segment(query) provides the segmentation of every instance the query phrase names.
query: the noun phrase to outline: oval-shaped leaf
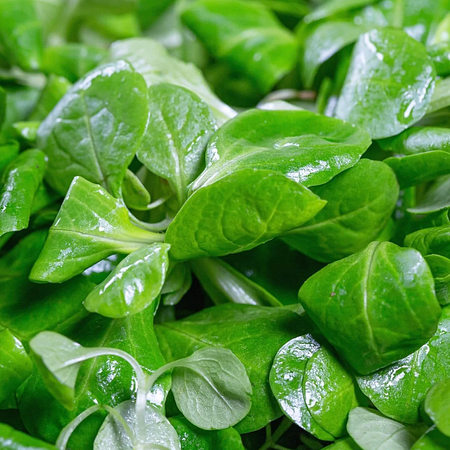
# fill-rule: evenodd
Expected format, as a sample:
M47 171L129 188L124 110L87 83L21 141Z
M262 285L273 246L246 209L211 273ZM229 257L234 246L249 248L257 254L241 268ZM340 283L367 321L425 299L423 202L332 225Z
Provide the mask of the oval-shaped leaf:
M430 389L425 399L424 405L424 409L429 418L435 423L440 432L450 438L450 412L449 408L450 400L450 379L446 379L438 382Z

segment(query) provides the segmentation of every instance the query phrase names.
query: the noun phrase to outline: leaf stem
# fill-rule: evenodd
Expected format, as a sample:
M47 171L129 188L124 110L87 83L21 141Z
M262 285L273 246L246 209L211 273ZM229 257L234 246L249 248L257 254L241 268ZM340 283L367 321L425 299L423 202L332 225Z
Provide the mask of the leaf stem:
M267 450L271 448L275 448L274 445L282 436L292 425L293 424L291 420L286 417L284 417L282 421L278 427L273 434L269 437L263 445L259 450Z
M113 408L107 405L104 405L104 409L112 415L115 419L115 420L121 424L133 445L134 447L136 439L133 432L126 421L118 411L117 411Z
M402 28L404 19L405 0L395 0L394 5L393 17L393 21L392 26L396 28Z
M133 214L129 213L130 219L133 224L137 226L150 232L153 232L156 237L155 241L164 241L165 234L156 233L166 230L172 221L172 218L167 218L159 222L155 223L150 223L144 222L136 218Z

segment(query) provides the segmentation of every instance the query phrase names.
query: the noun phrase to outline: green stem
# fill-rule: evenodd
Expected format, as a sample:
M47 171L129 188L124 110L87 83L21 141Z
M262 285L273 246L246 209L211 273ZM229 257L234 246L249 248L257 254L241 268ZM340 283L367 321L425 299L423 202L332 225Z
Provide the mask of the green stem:
M113 408L105 404L104 409L112 415L115 419L115 420L121 424L133 445L134 447L135 445L135 437L133 432L126 421L125 420L120 413Z
M262 447L261 446L259 450L267 450L271 448L275 448L273 446L292 425L292 421L286 417L284 417L282 421L271 437L268 439L266 441Z
M130 219L133 224L140 228L153 233L156 241L164 241L165 235L157 232L160 232L166 230L172 221L174 219L168 218L156 223L150 223L144 222L138 219L133 215L129 212Z
M404 16L405 0L395 0L394 6L393 17L393 22L392 26L396 28L402 28L403 24Z

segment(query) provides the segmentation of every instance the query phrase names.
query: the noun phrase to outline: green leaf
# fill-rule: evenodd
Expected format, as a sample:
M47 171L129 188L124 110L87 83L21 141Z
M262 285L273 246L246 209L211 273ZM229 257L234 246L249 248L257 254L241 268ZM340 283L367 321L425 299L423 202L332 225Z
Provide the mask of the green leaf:
M361 36L353 52L352 60L342 92L337 105L336 114L339 118L349 121L365 128L373 138L377 139L389 137L399 133L421 119L426 113L434 88L435 70L432 62L423 46L410 37L403 31L391 29L375 29Z
M206 169L191 185L192 192L240 169L264 169L279 172L291 179L308 187L325 183L341 172L354 165L370 145L370 139L366 132L342 121L305 111L274 111L250 110L240 115L220 128L208 145L207 152Z
M218 99L206 82L201 72L194 65L183 62L169 55L166 49L159 42L146 38L136 38L115 42L111 47L110 52L113 60L120 60L124 59L130 62L134 68L138 73L142 74L148 86L160 83L169 83L183 87L197 94L203 101L209 105L214 114L219 125L236 115L235 111Z
M0 144L0 177L4 171L13 160L18 156L20 149L19 143L15 140L11 140L7 142Z
M310 325L307 320L290 311L281 308L265 307L231 304L226 304L206 309L185 319L175 322L166 322L155 327L162 350L168 360L177 360L188 356L200 348L210 346L230 349L244 365L250 380L253 390L251 410L244 420L235 427L241 433L246 433L260 429L282 414L270 391L269 380L269 372L274 357L280 347L296 336L310 331Z
M94 404L107 405L113 407L135 396L136 380L132 367L123 360L114 356L103 356L84 362L81 366L76 387L74 408L71 412L50 394L40 376L36 371L27 381L19 398L19 405L21 416L28 431L34 435L51 442L55 442L61 429L82 412ZM69 337L85 347L112 347L122 350L136 359L145 371L151 373L166 363L160 352L152 326L154 311L152 306L140 313L117 321L94 314L90 315L71 330ZM68 447L75 449L92 449L92 444L105 416L99 413L83 422L72 436ZM170 376L160 377L147 398L152 404L161 408L164 404L170 385Z
M405 246L416 248L423 256L434 254L443 256L450 259L450 226L446 225L429 228L426 228L412 233L406 236L405 241Z
M43 58L42 69L44 73L57 75L66 79L73 83L98 66L107 59L108 53L104 50L89 45L77 43L69 43L62 45L46 47Z
M429 55L433 61L436 71L437 75L442 77L450 75L450 42L444 42L442 43L435 44L427 47L427 51Z
M424 257L431 270L435 281L435 288L436 296L441 305L445 305L450 304L450 259L444 257L439 255L431 255Z
M415 207L407 209L409 213L416 214L427 214L444 210L450 208L450 202L448 198L448 191L450 184L450 177L447 175L436 180L425 193Z
M139 1L137 17L142 29L144 30L154 23L158 17L162 15L167 8L175 1L173 0L141 0Z
M308 279L299 291L299 299L307 313L338 352L359 374L368 374L412 353L425 343L435 333L441 310L434 293L434 281L431 272L422 256L412 249L405 249L388 242L374 242L363 251L328 265Z
M7 328L0 332L0 377L2 381L0 388L0 405L13 399L15 403L14 395L16 390L31 373L33 367L30 359L22 344Z
M187 419L182 416L176 416L169 419L170 422L177 432L180 439L182 450L244 450L241 438L238 432L234 428L229 428L224 430L210 431L203 430L190 423Z
M449 77L436 81L436 86L433 93L430 103L427 110L427 114L431 114L435 112L443 109L450 106L450 93L449 89L450 85L450 77Z
M278 300L263 288L222 260L217 258L200 258L192 261L190 264L196 276L199 280L202 286L215 304L219 304L231 302L251 305L268 306L283 306Z
M236 424L246 417L251 407L252 386L248 377L245 366L230 350L225 348L203 347L196 351L190 356L171 364L174 368L172 376L172 390L177 406L182 413L191 423L204 430L226 429Z
M37 439L25 433L16 430L10 426L0 423L0 447L4 450L23 450L27 449L34 450L58 450L52 445Z
M177 196L180 206L185 202L187 185L193 181L200 173L204 166L204 153L205 147L216 127L214 118L209 107L195 94L182 87L165 83L160 83L149 88L149 106L150 116L149 123L137 155L138 159L152 172L169 181L170 186Z
M324 448L324 450L361 450L361 447L358 446L353 439L349 437L338 441Z
M145 187L140 180L134 173L127 169L123 182L122 187L122 195L125 203L129 208L139 210L147 210L151 200L151 196Z
M22 153L13 160L5 170L3 177L3 184L0 194L0 236L13 231L17 231L27 228L35 195L43 179L46 167L46 157L44 153L38 150L29 150Z
M450 438L444 435L434 426L418 439L411 449L412 450L447 450L450 446Z
M34 281L57 283L65 281L81 273L86 269L101 260L115 253L131 253L141 247L162 239L164 235L159 235L139 228L131 224L128 212L122 201L114 198L98 185L93 184L80 177L76 177L71 185L55 221L50 229L48 238L43 249L30 274L30 279Z
M40 23L37 18L33 0L0 0L0 22L2 25L0 31L0 41L2 48L10 63L14 65L16 64L26 71L39 70L42 58L43 44Z
M309 14L305 16L304 21L307 23L323 19L352 9L361 8L365 6L370 4L375 3L376 0L330 0L325 2L318 7L314 9L314 11Z
M316 260L326 262L334 261L350 255L365 248L370 242L376 239L386 225L395 207L399 193L396 177L390 168L381 162L363 159L353 167L338 175L326 184L312 189L314 193L327 202L326 206L314 217L301 227L291 232L283 240L296 249Z
M450 402L450 381L448 377L447 379L438 382L429 390L424 403L424 409L428 416L436 425L440 432L450 438L450 412L448 406Z
M223 0L219 2L212 0L200 0L189 4L182 12L181 19L186 26L191 29L212 54L215 58L226 61L232 68L248 77L262 93L268 92L274 85L278 81L293 68L296 61L297 47L294 36L280 24L273 13L268 9L260 4L235 0Z
M393 450L409 450L421 434L422 428L414 429L393 420L386 418L376 411L368 408L357 407L349 415L348 428L349 434L356 442L360 446L365 450L378 450L382 448Z
M36 284L28 280L29 273L43 246L47 235L46 231L41 230L30 234L23 239L8 253L0 259L0 326L7 328L22 341L26 342L39 332L45 330L53 330L68 326L70 322L82 318L84 309L82 303L88 293L95 285L82 275L60 285Z
M166 244L155 243L149 246L145 246L135 251L122 260L106 279L89 294L84 302L84 306L88 311L97 313L107 317L119 318L138 313L147 307L158 298L164 283L169 264L168 254L170 246Z
M272 391L284 413L298 425L321 440L332 440L346 435L346 425L348 413L352 409L360 404L357 397L357 385L352 375L343 367L330 350L320 344L310 335L305 335L291 340L280 349L275 357L270 374L270 383Z
M42 122L36 121L25 121L14 123L11 128L11 133L15 139L17 139L19 142L28 147L35 147L38 129L41 123Z
M64 196L74 176L82 176L90 181L100 184L108 189L117 198L127 168L139 146L146 127L148 111L147 89L141 75L135 72L133 68L124 60L102 66L90 73L73 86L52 111L43 122L38 132L38 144L49 157L47 180L55 190Z
M382 413L397 420L408 423L414 423L420 421L419 410L420 406L430 388L436 383L450 377L450 307L445 307L442 312L442 316L438 326L438 330L430 340L414 353L375 373L362 377L357 377L358 384L363 392Z
M144 449L181 450L180 441L175 429L164 415L151 405L147 403L145 411L145 417L146 433L143 440L139 445ZM105 449L125 450L138 447L134 445L130 438L119 421L110 413L105 420L94 442L94 450L107 450ZM130 401L125 401L114 408L123 418L131 430L135 435L137 421L135 404Z
M280 174L266 170L243 169L227 176L212 184L195 192L182 207L167 230L166 242L171 244L171 256L177 260L185 260L199 257L224 255L248 250L301 225L310 219L326 204L306 188Z
M1 86L0 89L0 131L5 119L6 113L6 92Z
M165 283L161 291L161 298L163 305L173 306L179 303L184 296L189 290L192 284L192 277L190 267L185 263L175 263L170 270Z

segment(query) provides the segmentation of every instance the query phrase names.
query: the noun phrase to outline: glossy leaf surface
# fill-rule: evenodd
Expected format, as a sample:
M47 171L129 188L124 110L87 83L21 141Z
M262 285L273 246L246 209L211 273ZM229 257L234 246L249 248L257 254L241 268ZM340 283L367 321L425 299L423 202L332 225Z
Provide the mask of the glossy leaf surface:
M166 232L166 242L171 245L171 254L175 260L185 260L198 257L219 256L248 250L301 225L312 217L324 206L325 202L301 185L280 174L266 170L243 169L236 172L194 193L183 206Z
M431 255L424 257L431 270L435 281L435 288L436 296L441 305L446 305L450 303L450 261L449 259L439 255Z
M199 174L204 166L204 153L207 142L215 130L215 120L209 107L195 94L182 87L165 83L160 83L149 88L149 123L140 148L137 154L140 161L152 172L169 181L172 189L176 194L180 205L185 201L187 187Z
M235 111L218 99L207 84L201 72L194 65L185 63L169 55L166 49L156 41L146 38L135 38L116 42L111 47L111 56L113 60L120 60L124 59L130 62L134 68L138 73L142 74L148 86L160 83L171 83L185 88L195 93L206 103L210 106L219 124L223 123L236 115Z
M450 258L450 226L446 225L442 226L438 226L431 228L426 228L407 235L405 239L405 246L412 247L418 250L423 256L428 255L435 254Z
M156 327L156 330L162 351L168 360L175 360L186 357L198 349L206 346L210 346L230 349L244 365L253 388L252 407L245 419L235 426L241 434L260 429L282 414L270 391L269 380L269 372L273 359L279 348L291 339L300 334L310 331L310 324L304 319L292 312L279 308L230 304L226 304L204 310L185 319L175 322L167 322Z
M450 438L440 433L438 429L434 425L423 435L416 441L411 450L447 450L450 445Z
M308 111L273 111L251 110L241 114L236 118L221 127L213 137L207 148L206 169L191 186L191 190L196 190L238 170L254 168L270 170L282 173L289 178L306 186L319 185L325 183L339 173L355 164L370 145L370 137L362 130L341 121L312 113Z
M396 177L390 168L381 162L363 159L353 167L338 175L326 184L312 189L314 193L327 202L326 206L313 218L301 227L291 232L284 240L294 248L319 261L328 262L340 259L363 249L372 241L376 239L386 225L395 207L399 193Z
M103 66L91 72L72 87L43 122L38 132L38 146L43 149L49 159L47 180L52 187L61 194L65 194L75 176L81 176L106 188L117 198L127 168L139 146L146 127L148 111L147 88L141 75L135 72L131 65L123 60Z
M85 308L89 311L113 318L119 318L138 313L147 307L158 298L164 283L169 264L168 254L170 246L166 244L155 243L150 246L144 246L124 258L105 280L89 293L84 303Z
M423 117L427 111L434 88L435 69L424 47L402 31L390 29L382 29L371 31L361 36L354 50L350 67L336 110L337 117L359 125L365 128L373 138L377 139L396 135Z
M406 423L413 423L419 421L419 408L427 393L434 384L450 377L450 310L447 306L443 310L437 331L433 337L417 351L403 359L387 367L367 376L357 378L360 388L383 414Z
M299 298L306 311L327 339L359 374L368 374L410 354L428 341L436 330L441 310L434 294L434 281L431 272L422 256L416 251L401 248L392 243L382 242L374 242L364 250L327 266L308 279L299 291Z
M25 433L16 430L10 426L0 423L0 447L4 450L23 450L27 449L32 450L56 450L56 447L46 442L37 439Z
M50 229L48 238L42 251L30 274L30 280L58 283L65 281L81 273L87 268L101 260L115 253L130 253L142 247L158 240L160 235L143 230L131 224L127 210L122 201L114 198L98 185L93 184L80 177L76 177L71 185L55 221Z
M450 402L450 382L448 378L438 382L429 390L424 403L424 409L428 416L436 425L440 432L450 438L450 412L448 406Z
M0 194L0 237L8 232L17 231L21 230L27 227L30 219L34 197L43 179L46 167L46 158L44 153L38 150L29 150L22 153L7 166L3 175L3 184Z

